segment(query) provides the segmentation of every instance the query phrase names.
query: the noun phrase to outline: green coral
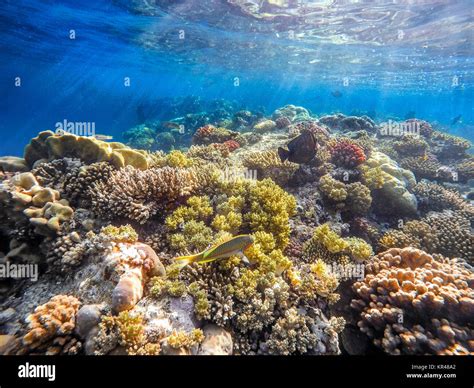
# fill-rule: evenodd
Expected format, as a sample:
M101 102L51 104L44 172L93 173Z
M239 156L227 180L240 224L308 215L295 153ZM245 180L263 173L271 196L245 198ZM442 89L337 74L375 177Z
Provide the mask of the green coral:
M122 225L118 227L111 225L106 226L101 229L101 234L107 238L111 239L111 240L119 242L134 243L138 241L138 236L137 232L133 228L133 227L127 224L128 225Z
M296 210L296 202L293 196L287 193L270 179L265 179L250 186L248 196L250 204L249 210L244 216L244 220L248 222L250 228L253 232L262 231L266 231L270 233L274 236L277 248L284 249L288 243L290 233L289 218L295 214Z
M314 230L312 238L307 241L303 247L303 255L311 262L320 259L325 262L329 263L338 262L342 264L348 263L350 257L357 262L365 261L371 257L373 253L371 246L362 239L354 237L343 238L337 233L326 223L318 227Z
M191 332L187 333L183 331L175 332L170 335L167 339L167 342L170 347L174 349L179 349L183 348L188 349L192 347L201 343L204 339L204 335L201 329L193 329Z

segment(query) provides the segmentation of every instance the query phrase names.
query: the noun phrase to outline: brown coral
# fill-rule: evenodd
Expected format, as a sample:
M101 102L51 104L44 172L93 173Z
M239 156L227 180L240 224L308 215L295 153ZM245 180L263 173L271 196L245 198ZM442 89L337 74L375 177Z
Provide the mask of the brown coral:
M29 331L23 338L23 343L30 351L43 352L47 354L73 353L77 350L77 341L72 340L71 335L75 327L75 319L80 303L74 296L58 295L53 297L50 301L36 308L34 313L28 316L26 320Z
M197 172L192 169L187 169L166 167L151 169L143 171L128 166L112 173L108 181L95 183L91 193L92 199L92 208L99 214L107 218L116 217L124 217L142 224L160 212L171 208L191 194L198 188L200 184L205 184L198 176Z
M355 283L353 288L358 298L351 302L351 307L360 313L358 325L362 331L371 338L376 346L391 354L472 354L474 350L472 340L474 333L470 325L474 311L472 288L474 284L474 275L456 260L432 256L422 250L410 248L392 248L373 257L366 266L366 275L363 281Z

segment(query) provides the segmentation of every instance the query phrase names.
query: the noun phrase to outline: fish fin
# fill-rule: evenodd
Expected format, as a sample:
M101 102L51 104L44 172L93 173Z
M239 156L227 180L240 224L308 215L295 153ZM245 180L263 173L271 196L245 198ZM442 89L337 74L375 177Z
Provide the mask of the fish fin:
M251 264L248 258L243 254L242 253L241 260L245 265L249 266Z
M198 261L203 255L202 253L198 253L198 254L182 256L177 257L174 261L179 264L180 264L181 268L182 268L191 263Z
M279 147L278 150L278 154L280 158L281 162L285 162L288 159L289 155L290 152L281 147Z

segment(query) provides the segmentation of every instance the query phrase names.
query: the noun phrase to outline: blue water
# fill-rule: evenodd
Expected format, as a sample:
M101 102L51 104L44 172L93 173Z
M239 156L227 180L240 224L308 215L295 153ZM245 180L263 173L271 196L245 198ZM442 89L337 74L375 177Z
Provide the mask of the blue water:
M53 128L57 121L95 122L97 133L112 135L119 140L123 131L143 121L136 111L143 109L147 119L169 119L187 113L172 111L169 107L182 99L193 95L202 102L218 99L231 100L237 106L270 113L276 108L289 103L305 106L314 114L368 112L378 120L393 117L403 118L411 114L434 123L448 132L474 139L473 47L472 42L474 20L471 1L430 0L416 1L268 1L127 1L103 1L1 0L0 12L0 155L21 155L24 145L40 131ZM452 125L453 118L460 115L462 120ZM340 97L333 97L335 90L341 93ZM20 79L21 86L14 85Z

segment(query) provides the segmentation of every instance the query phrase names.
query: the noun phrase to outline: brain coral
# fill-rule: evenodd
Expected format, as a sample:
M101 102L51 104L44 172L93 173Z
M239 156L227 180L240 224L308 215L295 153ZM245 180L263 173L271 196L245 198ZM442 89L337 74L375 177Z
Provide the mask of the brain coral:
M439 355L466 354L474 354L474 331L471 327L474 310L473 292L474 280L473 273L456 260L432 256L423 251L412 248L392 248L373 257L366 265L366 275L363 281L355 283L353 287L357 297L350 304L361 316L358 325L363 332L372 339L375 345L390 354L435 354Z

